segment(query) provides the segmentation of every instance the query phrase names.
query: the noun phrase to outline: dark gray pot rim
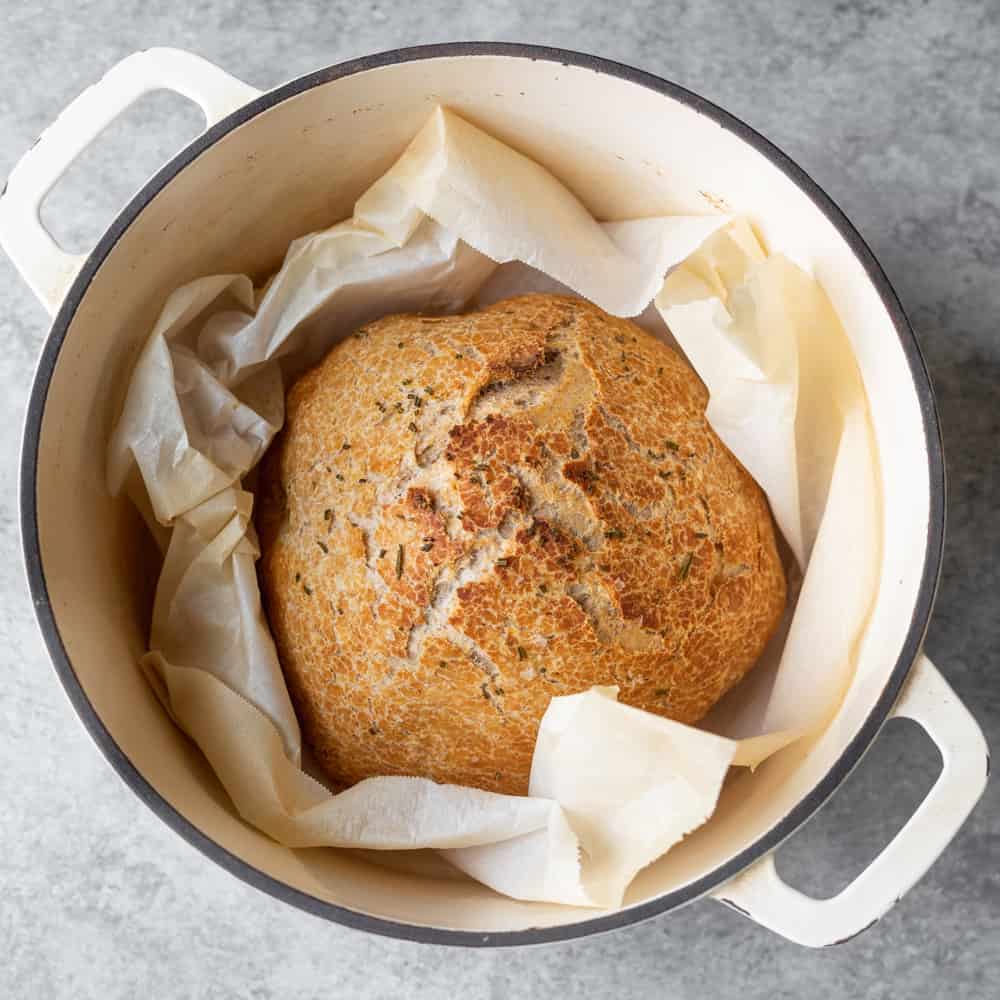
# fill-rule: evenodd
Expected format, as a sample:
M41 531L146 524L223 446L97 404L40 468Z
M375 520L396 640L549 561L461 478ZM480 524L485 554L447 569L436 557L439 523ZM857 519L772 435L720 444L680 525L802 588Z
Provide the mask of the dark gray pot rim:
M567 50L515 43L469 42L430 45L393 50L317 70L270 91L218 122L167 163L122 210L85 262L55 318L40 357L27 410L21 460L21 532L27 576L40 629L58 675L77 714L114 769L147 806L188 842L245 882L303 910L339 924L377 934L428 943L474 947L514 946L574 939L630 925L684 905L724 883L777 846L807 820L841 784L875 738L886 719L921 648L931 612L941 565L945 517L945 475L939 424L932 389L920 349L895 292L867 244L831 198L785 154L741 120L685 88L623 64ZM582 67L635 83L683 103L732 132L763 154L811 198L855 252L891 317L907 360L919 400L929 463L930 497L926 555L917 598L903 647L879 699L854 738L822 780L779 823L734 858L686 886L643 903L567 925L494 933L439 929L378 918L329 903L294 888L249 865L196 828L146 781L107 731L84 692L63 645L48 594L39 546L36 501L38 445L48 388L68 327L95 273L132 221L176 174L232 129L287 99L316 86L371 69L404 62L442 57L496 55L525 58Z

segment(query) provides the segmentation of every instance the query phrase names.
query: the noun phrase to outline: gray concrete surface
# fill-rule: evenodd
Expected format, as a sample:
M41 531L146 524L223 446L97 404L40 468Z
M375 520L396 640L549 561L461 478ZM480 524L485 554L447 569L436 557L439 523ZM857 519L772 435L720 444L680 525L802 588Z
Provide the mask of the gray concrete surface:
M433 40L494 39L533 41L605 54L676 80L734 111L783 147L839 201L878 254L917 328L938 393L950 469L949 539L940 596L926 646L983 725L994 746L1000 745L1000 446L1000 71L1000 2L842 0L836 4L780 2L478 2L379 3L307 0L147 3L132 0L0 4L0 178L69 100L124 54L159 43L191 48L261 88L366 52ZM71 713L42 649L22 579L17 537L15 472L20 420L47 319L6 259L0 256L0 868L0 996L102 998L520 997L699 998L897 997L978 1000L1000 992L1000 795L994 785L954 843L926 877L879 925L843 947L822 953L799 950L710 901L611 936L546 949L499 953L453 951L369 937L312 919L249 888L218 869L164 827L110 770ZM833 803L781 852L786 877L809 891L830 894L845 884L884 844L934 780L937 754L915 726L893 724ZM45 212L68 243L86 248L138 183L199 127L192 107L159 95L138 105L52 196Z

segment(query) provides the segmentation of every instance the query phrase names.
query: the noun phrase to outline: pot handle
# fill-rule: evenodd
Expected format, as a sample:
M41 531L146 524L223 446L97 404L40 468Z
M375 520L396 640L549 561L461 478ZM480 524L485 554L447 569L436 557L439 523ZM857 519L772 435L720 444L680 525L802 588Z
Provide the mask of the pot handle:
M112 121L144 94L159 89L172 90L200 105L209 126L260 95L260 91L240 81L209 62L193 54L173 48L153 48L129 55L70 103L15 166L0 193L0 245L51 316L56 312L88 255L70 253L61 248L41 223L39 209L46 195L71 164L96 139Z
M980 727L930 660L920 655L890 716L909 718L920 724L938 747L943 761L942 771L929 793L897 835L853 882L833 898L821 900L806 896L783 881L775 868L774 855L770 854L712 893L713 897L789 940L814 948L843 943L873 925L917 882L953 838L984 791L989 768L989 752Z

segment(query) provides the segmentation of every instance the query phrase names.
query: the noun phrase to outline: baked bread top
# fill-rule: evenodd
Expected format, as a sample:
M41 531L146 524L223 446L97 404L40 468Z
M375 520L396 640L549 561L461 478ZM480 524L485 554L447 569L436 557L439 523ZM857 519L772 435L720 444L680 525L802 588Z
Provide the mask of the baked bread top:
M537 727L551 697L585 690L595 684L617 684L622 702L685 722L694 723L753 666L782 615L787 591L764 494L705 421L706 389L683 359L634 323L609 316L584 300L532 294L459 316L392 315L357 331L290 388L285 427L263 461L257 494L262 594L280 659L306 740L330 778L345 785L373 775L409 774L510 793L526 793Z

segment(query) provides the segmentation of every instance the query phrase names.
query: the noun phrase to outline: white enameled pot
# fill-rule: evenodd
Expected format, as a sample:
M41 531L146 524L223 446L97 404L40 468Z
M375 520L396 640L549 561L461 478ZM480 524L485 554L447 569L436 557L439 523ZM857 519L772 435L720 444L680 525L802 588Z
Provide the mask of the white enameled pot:
M220 865L277 897L334 921L393 936L473 946L532 943L577 937L632 923L710 894L790 939L809 945L835 944L867 927L891 907L943 850L983 791L989 758L980 729L921 650L939 570L944 529L944 471L933 397L919 350L897 299L867 246L829 198L785 156L740 121L680 87L621 65L560 50L488 43L448 45L396 51L321 70L263 94L193 55L168 48L129 56L71 104L16 166L0 199L0 242L54 319L34 382L24 438L21 491L24 552L36 613L59 676L84 724L120 775L161 818ZM105 491L102 456L130 366L170 290L196 277L226 271L266 276L295 237L349 215L355 198L390 165L437 103L445 104L553 170L602 219L718 208L749 215L766 241L809 267L825 285L849 336L870 398L883 475L885 540L878 598L858 656L857 678L835 720L817 740L798 745L728 783L712 821L635 879L622 909L609 913L513 901L472 882L378 865L350 852L290 850L241 822L201 755L168 719L135 664L145 647L156 567L137 514ZM890 717L916 719L938 745L945 765L936 785L893 841L849 887L831 900L810 899L780 881L771 853L835 791ZM204 109L208 129L155 175L124 209L89 255L62 251L39 222L39 204L63 172L113 118L146 92L164 87L190 97Z

